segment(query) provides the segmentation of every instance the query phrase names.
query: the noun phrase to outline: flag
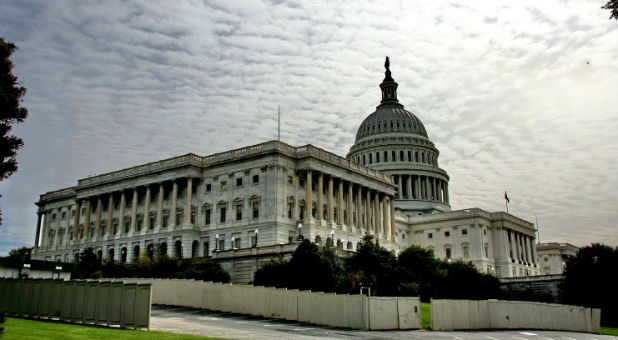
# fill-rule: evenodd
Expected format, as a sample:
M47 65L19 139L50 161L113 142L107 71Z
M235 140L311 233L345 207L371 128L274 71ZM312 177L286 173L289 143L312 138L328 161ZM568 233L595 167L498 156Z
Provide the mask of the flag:
M507 193L505 190L504 199L508 202L506 203L510 203L510 201L508 197Z

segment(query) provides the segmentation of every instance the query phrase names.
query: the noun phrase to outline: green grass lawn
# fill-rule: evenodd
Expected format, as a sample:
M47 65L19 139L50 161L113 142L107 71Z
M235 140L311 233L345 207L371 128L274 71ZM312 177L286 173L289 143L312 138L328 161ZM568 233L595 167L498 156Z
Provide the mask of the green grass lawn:
M609 335L618 336L618 328L605 327L601 327L600 332L600 334L605 335Z
M422 328L425 329L431 329L431 308L430 303L421 303Z
M68 340L76 339L99 340L129 340L133 339L164 340L212 340L220 338L215 338L173 333L169 333L154 331L117 329L60 323L60 322L39 321L11 318L8 317L4 325L4 330L1 340L45 340L49 339Z

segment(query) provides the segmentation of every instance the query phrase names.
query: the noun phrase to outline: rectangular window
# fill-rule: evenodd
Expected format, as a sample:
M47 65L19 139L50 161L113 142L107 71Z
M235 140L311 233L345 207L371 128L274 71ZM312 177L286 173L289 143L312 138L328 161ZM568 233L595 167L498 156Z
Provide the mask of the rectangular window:
M81 208L81 213L82 215L86 214L86 208L84 207Z
M293 218L293 211L294 203L289 203L288 206L288 218Z
M124 226L124 233L128 233L130 228L130 221L126 220L128 221L125 221Z
M61 218L62 220L66 219L66 213L64 210L61 214Z
M445 237L449 237L450 236L450 232L449 231L445 231L444 234Z
M195 224L195 222L196 214L194 213L192 213L190 217L190 222L191 224Z
M287 183L291 185L293 184L293 178L292 176L288 176L287 179Z
M226 190L227 188L227 182L225 181L221 181L220 184L220 190Z
M462 235L467 235L467 229L463 228L465 229L462 229Z
M143 220L139 219L141 220L137 220L137 230L140 231L141 231L143 224Z
M162 227L165 228L168 226L169 222L169 216L163 216L163 223Z
M205 225L209 225L211 220L211 211L212 210L208 209L204 211L205 221Z
M253 175L252 179L252 183L255 184L259 183L259 175Z
M149 227L151 230L155 228L155 221L156 221L155 217L150 217L149 220Z
M75 217L75 215L76 211L74 210L72 210L71 213L71 217Z
M56 221L57 216L56 213L53 213L52 216L52 221Z
M243 179L241 178L237 178L236 181L236 185L237 187L241 187L243 183Z
M183 218L184 214L181 212L180 212L176 214L176 221L177 225L181 225L183 222Z
M428 233L428 238L431 239L433 238L433 234L432 233Z
M253 202L252 205L253 218L258 218L259 216L259 202Z
M226 209L225 207L221 207L220 210L220 221L221 223L225 223L226 221Z
M225 242L224 238L220 238L219 241L219 243L218 250L221 251L225 250Z
M113 225L112 233L115 235L116 233L117 235L118 227L118 222L114 222Z
M209 183L205 185L205 192L207 193L211 192L212 188L212 185Z
M238 221L242 220L242 207L241 205L237 205L236 208L236 220Z
M465 259L469 258L469 247L467 246L463 246L463 256Z
M446 254L446 258L449 259L451 258L451 250L450 248L446 248L445 250Z
M241 239L238 237L237 236L234 240L234 248L238 248L237 249L241 247Z

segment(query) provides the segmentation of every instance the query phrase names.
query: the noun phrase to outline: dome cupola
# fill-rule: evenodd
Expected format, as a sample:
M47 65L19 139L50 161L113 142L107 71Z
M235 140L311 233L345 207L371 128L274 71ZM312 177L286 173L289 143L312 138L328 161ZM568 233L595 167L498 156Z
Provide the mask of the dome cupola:
M357 131L355 142L347 156L348 159L391 175L399 187L394 206L402 213L410 215L450 210L448 195L448 174L438 166L439 151L429 139L424 125L416 115L406 110L399 101L397 95L398 83L393 79L390 68L390 60L386 56L385 65L385 77L380 86L382 98L375 111L362 122Z

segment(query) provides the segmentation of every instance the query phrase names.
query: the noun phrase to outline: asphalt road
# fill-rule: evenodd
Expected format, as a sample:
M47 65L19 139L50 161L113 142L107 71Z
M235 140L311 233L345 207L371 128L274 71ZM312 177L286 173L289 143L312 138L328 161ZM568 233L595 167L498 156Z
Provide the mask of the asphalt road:
M303 323L261 318L225 313L165 306L153 306L151 315L150 328L152 330L237 339L263 340L278 339L299 339L303 340L332 339L404 339L433 340L578 340L618 340L618 337L592 334L568 332L526 330L506 331L471 331L439 332L421 330L403 331L362 331L323 327Z

